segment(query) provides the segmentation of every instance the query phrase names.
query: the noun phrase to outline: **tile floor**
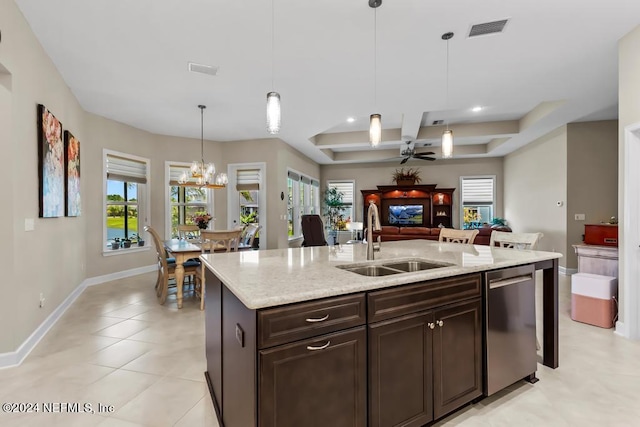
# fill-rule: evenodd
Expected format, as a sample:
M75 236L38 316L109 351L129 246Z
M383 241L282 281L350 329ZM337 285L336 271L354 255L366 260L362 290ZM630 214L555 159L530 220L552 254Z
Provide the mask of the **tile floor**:
M14 414L0 413L0 426L101 426L105 427L146 426L218 426L203 375L205 368L204 343L204 315L194 298L185 298L184 309L177 310L172 296L163 307L157 304L153 290L154 273L134 277L91 287L86 290L19 367L0 370L0 402L37 402L90 404L95 414L48 413ZM560 316L560 368L553 370L539 365L537 384L519 383L496 395L469 406L435 424L440 426L640 426L640 343L616 336L612 331L574 322L569 319L570 278L560 276L561 293ZM99 405L113 405L113 412L98 413Z

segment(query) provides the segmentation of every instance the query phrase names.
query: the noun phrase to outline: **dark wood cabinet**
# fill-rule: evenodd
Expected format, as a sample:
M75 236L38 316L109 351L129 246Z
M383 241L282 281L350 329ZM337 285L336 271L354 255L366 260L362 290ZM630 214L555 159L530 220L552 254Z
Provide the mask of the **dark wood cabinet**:
M369 425L373 427L408 426L420 426L437 419L482 395L482 329L480 287L473 286L467 294L473 293L474 298L459 298L457 302L434 308L436 299L425 298L430 283L438 287L438 281L372 293L369 297L370 319L378 313L378 318L383 317L383 313L405 313L405 315L371 323L368 328L369 348ZM457 278L444 279L440 285L452 290L452 286L456 281L465 284L480 283L478 274ZM406 314L411 308L424 310L410 314ZM419 297L420 303L408 303Z
M434 418L437 419L443 416L482 395L482 334L481 299L476 299L471 301L443 307L434 311L435 325L433 332L433 368L434 390Z
M361 190L363 197L363 219L366 229L367 210L372 201L378 208L382 225L437 227L441 224L445 227L449 228L453 227L453 196L454 188L446 188L438 189L434 183L427 185L414 185L402 186L382 185L373 190ZM404 218L399 219L388 213L399 207L410 209L414 213L417 205L422 208L422 217L413 215L410 219Z
M432 333L430 327L434 325L433 312L427 312L371 324L369 328L369 426L374 427L403 426L421 426L433 420L432 373Z
M362 326L337 333L324 335L312 339L279 346L259 352L260 380L259 427L298 427L303 426L363 427L367 425L366 327Z

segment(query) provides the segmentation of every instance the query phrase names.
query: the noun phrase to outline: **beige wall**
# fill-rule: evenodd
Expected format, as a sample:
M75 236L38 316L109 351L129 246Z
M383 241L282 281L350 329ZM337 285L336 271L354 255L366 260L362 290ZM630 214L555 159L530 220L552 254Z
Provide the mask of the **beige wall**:
M566 267L577 269L577 258L571 245L581 242L585 224L596 224L609 221L612 216L618 216L618 197L617 193L618 179L618 120L572 123L567 125L567 242ZM575 221L575 214L585 214L585 221Z
M504 210L505 216L514 232L543 232L544 236L540 243L539 249L554 251L567 255L566 221L567 209L567 127L563 126L555 131L506 156L504 160ZM566 256L560 260L560 265L566 266ZM557 206L558 201L562 202L562 206Z
M438 160L428 163L424 162L419 164L414 162L402 166L396 163L370 163L343 165L321 165L321 188L324 192L327 180L355 180L355 221L362 221L362 211L363 213L361 190L374 189L379 185L394 185L391 178L393 172L403 166L421 170L421 184L435 184L440 188L454 188L453 222L456 229L460 227L459 215L460 205L460 176L491 175L496 175L496 203L495 216L503 218L503 158L484 158L482 159Z
M82 143L82 149L91 143L87 135L83 121L84 112L29 28L13 1L1 1L0 6L0 27L2 31L2 41L0 45L0 64L11 76L11 83L4 75L0 113L0 128L4 129L1 136L7 175L4 183L12 183L4 193L8 207L0 223L1 235L8 236L12 255L3 254L4 261L2 304L9 304L8 310L0 309L0 323L11 329L10 333L0 332L0 353L15 350L69 294L84 278L86 217L38 219L37 104L41 103L47 106L62 123L64 128L72 131ZM24 232L25 218L35 218L35 231ZM46 302L43 308L39 307L39 293L45 294ZM83 180L82 191L85 195L87 188ZM88 171L82 164L82 177Z
M619 180L618 191L618 211L621 224L619 262L620 279L618 288L620 301L619 322L625 322L625 307L627 306L638 311L640 302L636 301L625 301L624 288L629 280L631 286L637 286L638 277L626 277L625 270L627 262L638 262L637 253L627 254L624 248L624 224L633 222L637 224L640 220L640 214L636 211L633 218L625 218L624 213L624 200L623 193L626 179L630 175L630 171L626 171L624 166L625 152L625 140L624 129L628 126L640 122L640 104L639 100L640 88L640 44L640 25L622 38L619 44L619 148L618 153L619 169L618 176Z

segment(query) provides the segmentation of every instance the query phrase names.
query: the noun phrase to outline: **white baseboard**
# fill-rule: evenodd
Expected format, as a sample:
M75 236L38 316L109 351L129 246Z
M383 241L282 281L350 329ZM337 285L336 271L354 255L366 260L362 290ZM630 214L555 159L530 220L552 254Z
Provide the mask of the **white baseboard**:
M156 264L149 266L141 267L86 279L71 292L60 305L53 310L53 311L15 351L10 352L0 353L0 369L13 367L20 365L23 361L38 343L62 316L73 303L82 293L86 287L154 271L158 268Z
M618 321L617 321L615 325L615 329L614 333L623 337L628 338L628 332L626 329L624 322Z

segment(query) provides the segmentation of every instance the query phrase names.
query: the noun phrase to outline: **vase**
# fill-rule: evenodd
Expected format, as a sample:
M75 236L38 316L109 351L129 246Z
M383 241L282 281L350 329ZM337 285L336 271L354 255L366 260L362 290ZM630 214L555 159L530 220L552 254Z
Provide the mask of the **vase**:
M208 226L208 224L204 223L199 223L197 224L199 229L202 230L206 230Z

